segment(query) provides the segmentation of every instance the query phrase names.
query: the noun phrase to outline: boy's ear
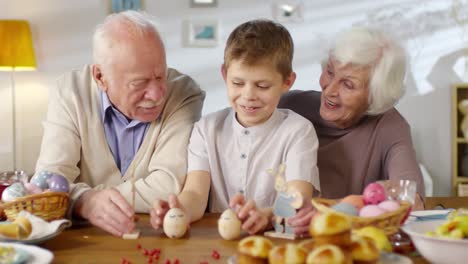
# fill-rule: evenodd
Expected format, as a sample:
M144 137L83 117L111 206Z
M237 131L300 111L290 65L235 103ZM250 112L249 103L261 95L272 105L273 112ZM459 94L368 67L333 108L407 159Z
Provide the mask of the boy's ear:
M221 73L224 80L225 82L227 78L227 70L224 63L223 65L222 63L221 68Z
M101 88L104 92L108 89L107 88L103 79L103 75L101 69L100 70L100 65L96 64L93 64L92 67L92 74L93 78L97 84L99 88Z
M296 79L296 73L294 72L293 71L285 81L284 84L284 92L287 92L293 85Z

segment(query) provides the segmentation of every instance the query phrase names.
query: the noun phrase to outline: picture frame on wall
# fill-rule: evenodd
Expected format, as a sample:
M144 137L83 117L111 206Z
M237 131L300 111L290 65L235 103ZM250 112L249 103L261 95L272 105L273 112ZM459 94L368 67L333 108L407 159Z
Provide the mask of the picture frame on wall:
M303 15L304 9L303 0L282 0L276 1L273 5L273 19L281 23L289 22L298 23L303 22L304 17Z
M201 7L216 7L217 5L217 0L189 0L190 2L190 7L194 8Z
M183 37L185 46L192 47L214 47L218 45L219 39L219 22L216 20L186 20L184 23Z
M109 7L110 13L116 13L128 10L143 10L143 0L109 0Z

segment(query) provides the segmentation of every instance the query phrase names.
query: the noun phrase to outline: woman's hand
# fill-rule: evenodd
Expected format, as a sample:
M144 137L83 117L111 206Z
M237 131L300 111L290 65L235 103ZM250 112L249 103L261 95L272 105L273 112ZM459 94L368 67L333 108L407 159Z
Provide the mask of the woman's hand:
M252 200L246 201L244 196L238 192L230 201L230 207L236 212L237 216L242 223L242 229L249 233L251 235L255 234L264 230L268 227L269 223L270 215L266 211L258 209L254 201Z
M309 235L309 226L313 216L316 212L315 208L312 205L310 201L308 201L303 204L303 205L294 216L289 218L288 220L288 224L292 227L294 228L294 233L300 237L308 237Z
M153 207L150 211L150 222L154 229L158 229L163 226L163 221L166 214L170 209L175 208L179 208L185 212L187 213L185 209L184 209L176 195L172 194L168 196L168 201L160 200L159 199L154 202ZM189 215L186 216L189 217Z

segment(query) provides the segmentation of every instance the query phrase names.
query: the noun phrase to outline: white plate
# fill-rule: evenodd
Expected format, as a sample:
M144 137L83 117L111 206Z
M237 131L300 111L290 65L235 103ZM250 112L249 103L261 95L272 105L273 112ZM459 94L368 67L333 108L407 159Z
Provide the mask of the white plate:
M382 252L380 258L379 264L411 264L413 263L411 259L405 256L399 254L393 253L386 253ZM235 255L228 259L228 264L237 264L237 256Z
M411 212L408 218L405 223L406 224L414 222L430 220L445 220L448 215L454 209L446 209L442 210L431 210L411 211Z
M27 264L48 264L52 262L54 256L53 255L49 250L44 249L37 246L29 245L25 245L17 243L6 243L0 242L0 246L7 247L13 247L16 249L24 251L28 253L28 260L24 263Z
M0 241L3 242L12 242L21 243L25 244L38 245L46 241L55 237L61 233L64 232L62 231L71 225L71 224L67 222L65 222L61 226L60 225L56 231L50 234L32 239L16 239L0 236Z

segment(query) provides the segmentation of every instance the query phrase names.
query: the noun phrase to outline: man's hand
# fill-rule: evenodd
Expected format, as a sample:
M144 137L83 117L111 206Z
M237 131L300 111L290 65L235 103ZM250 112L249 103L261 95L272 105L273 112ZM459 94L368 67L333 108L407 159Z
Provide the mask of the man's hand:
M126 233L130 233L135 227L134 218L134 210L121 194L116 189L107 189L99 191L91 190L87 191L81 195L75 206L75 214L87 220L94 225L110 233L115 236L121 236Z
M230 200L230 206L236 213L238 217L242 223L242 229L246 231L251 235L255 234L266 229L269 224L269 220L270 216L264 211L257 208L255 202L252 200L246 202L245 198L242 194L238 193Z
M187 215L188 219L190 219L190 217L187 212L183 207L176 195L172 194L168 196L168 201L161 200L157 200L153 203L153 207L150 211L150 222L154 229L159 229L162 225L163 227L163 221L166 214L169 210L170 209L175 208L179 208L183 210Z

